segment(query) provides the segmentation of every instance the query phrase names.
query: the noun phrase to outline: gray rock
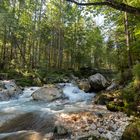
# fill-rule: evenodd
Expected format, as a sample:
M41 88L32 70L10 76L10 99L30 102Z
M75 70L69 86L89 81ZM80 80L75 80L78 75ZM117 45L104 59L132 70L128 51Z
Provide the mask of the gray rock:
M102 128L98 128L98 132L100 133L104 133L106 131Z
M99 91L104 89L108 86L108 82L105 78L104 76L99 73L96 74L89 77L89 82L91 86L91 89L94 91Z
M58 89L54 87L43 87L41 88L36 91L32 93L32 98L35 100L50 101L56 100L57 99L61 97L62 95Z
M5 89L1 91L0 92L0 100L2 101L11 99L10 98L8 91L9 90L5 90Z
M90 128L93 130L97 130L95 129L97 128L95 124L91 124Z
M6 100L10 100L8 99L18 96L21 92L22 94L22 90L17 86L13 80L7 80L3 81L0 81L0 90L1 88L0 93L0 99L1 101Z
M114 90L118 88L118 84L114 82L112 82L110 86L105 89L108 91Z

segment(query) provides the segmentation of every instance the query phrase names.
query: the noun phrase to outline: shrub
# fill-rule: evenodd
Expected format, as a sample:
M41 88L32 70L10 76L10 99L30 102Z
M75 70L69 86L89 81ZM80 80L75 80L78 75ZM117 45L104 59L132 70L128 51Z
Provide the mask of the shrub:
M134 80L134 85L136 89L140 89L140 64L136 64L133 68L133 72Z
M136 64L133 68L133 73L134 77L138 80L140 80L140 64Z
M123 134L122 139L123 140L139 140L140 138L140 120L138 119L139 120L134 120L134 122L127 126Z

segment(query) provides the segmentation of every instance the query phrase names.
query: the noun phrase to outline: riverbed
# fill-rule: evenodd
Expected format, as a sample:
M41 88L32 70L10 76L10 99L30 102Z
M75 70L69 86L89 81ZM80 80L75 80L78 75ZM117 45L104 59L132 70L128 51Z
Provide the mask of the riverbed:
M86 93L78 88L77 86L70 83L62 83L57 85L62 88L64 94L63 98L58 99L51 102L39 101L35 101L31 96L33 92L40 89L40 87L32 87L24 88L23 92L18 98L7 101L0 101L0 139L5 139L8 137L13 137L18 135L22 136L23 134L30 133L37 134L41 135L41 139L57 139L57 138L62 139L84 139L85 137L89 137L96 136L97 138L102 137L111 140L120 140L122 135L125 128L129 123L130 118L126 116L126 114L119 112L111 112L107 110L105 106L98 105L94 104L94 98L96 94L94 93ZM54 133L54 128L62 125L65 129L66 133L58 133L56 138ZM16 139L20 139L20 137L16 137ZM61 137L59 138L59 134Z

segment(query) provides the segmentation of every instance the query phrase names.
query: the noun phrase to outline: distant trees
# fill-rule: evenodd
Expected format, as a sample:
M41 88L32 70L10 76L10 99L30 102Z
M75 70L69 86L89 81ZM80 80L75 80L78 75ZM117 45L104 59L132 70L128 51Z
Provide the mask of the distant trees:
M103 45L103 38L100 30L95 24L91 25L89 23L94 23L93 16L87 18L84 13L81 12L81 8L70 4L63 0L52 0L49 2L46 0L27 0L23 1L19 0L8 0L6 1L1 1L0 22L0 61L1 69L27 69L29 70L41 68L50 69L67 69L69 68L78 69L82 66L87 65L93 65L100 66L100 59L102 59L98 54ZM93 54L95 59L93 62Z
M73 4L64 0L53 0L49 1L45 0L27 0L23 1L19 0L8 0L6 1L1 1L0 4L1 9L0 10L0 66L1 70L10 69L25 69L29 70L38 69L44 69L48 70L55 69L79 69L80 67L87 66L101 68L114 68L121 69L131 67L138 61L139 63L140 55L140 49L139 45L140 41L139 37L140 33L140 21L137 17L125 12L120 12L108 7L106 8L101 8L97 6L96 9L88 8ZM98 27L95 23L94 18L99 12L104 15L105 20L104 27ZM124 3L130 5L134 7L139 7L139 2L129 0Z

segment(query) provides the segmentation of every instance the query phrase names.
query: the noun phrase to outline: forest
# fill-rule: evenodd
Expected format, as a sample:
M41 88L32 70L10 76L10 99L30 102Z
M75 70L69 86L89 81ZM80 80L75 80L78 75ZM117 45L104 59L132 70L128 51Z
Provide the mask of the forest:
M49 140L53 139L55 140L59 139L88 140L92 139L103 140L139 140L140 136L140 45L140 0L0 0L0 109L0 140L43 140L44 137ZM62 114L51 112L53 116L46 118L44 115L41 120L39 117L46 108L57 111L63 110ZM90 125L84 126L81 116L90 119L96 127L94 130L90 129ZM105 124L105 119L104 106L107 108L106 111L112 117L109 121L109 124ZM114 121L121 117L120 122L116 122L111 125L111 119ZM53 125L56 118L61 125ZM73 110L67 111L72 103ZM49 127L54 128L50 133ZM51 123L47 127L47 120ZM90 111L90 105L94 106ZM73 122L76 126L70 126ZM103 129L100 125L106 125ZM98 126L98 119L101 124ZM30 130L24 132L21 130ZM85 131L91 134L85 134ZM91 100L89 104L87 100ZM66 106L64 102L68 102ZM80 107L84 104L84 108ZM78 107L74 110L74 106ZM90 115L94 112L94 116ZM29 96L32 97L29 101ZM83 103L86 100L86 104ZM70 125L68 121L71 121Z

